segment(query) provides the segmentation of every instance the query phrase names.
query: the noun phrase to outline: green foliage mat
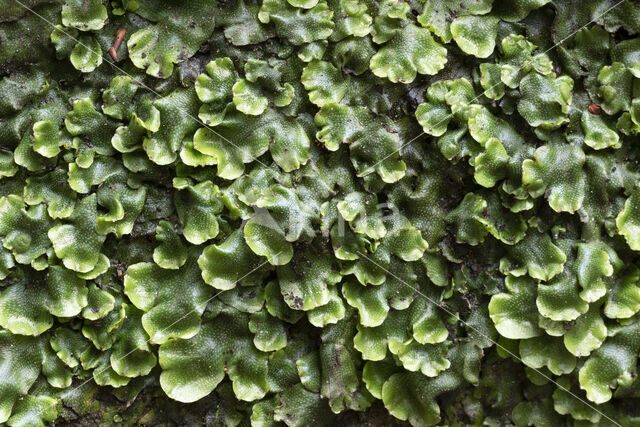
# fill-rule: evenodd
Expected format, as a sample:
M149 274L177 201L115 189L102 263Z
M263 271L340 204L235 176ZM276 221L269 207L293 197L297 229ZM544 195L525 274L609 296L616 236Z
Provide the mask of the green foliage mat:
M640 425L640 257L640 3L634 0L55 0L0 0L0 426L62 425L396 425Z

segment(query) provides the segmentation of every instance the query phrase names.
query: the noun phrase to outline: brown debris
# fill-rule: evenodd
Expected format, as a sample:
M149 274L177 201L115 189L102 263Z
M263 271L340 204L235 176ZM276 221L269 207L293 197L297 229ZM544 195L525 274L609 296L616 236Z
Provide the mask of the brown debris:
M126 29L123 27L119 27L121 28L118 28L110 49L109 48L109 53L116 63L119 59L118 58L117 52L121 45L124 39L126 34Z
M597 115L601 113L601 107L598 105L594 103L591 103L588 108L588 111L593 114Z

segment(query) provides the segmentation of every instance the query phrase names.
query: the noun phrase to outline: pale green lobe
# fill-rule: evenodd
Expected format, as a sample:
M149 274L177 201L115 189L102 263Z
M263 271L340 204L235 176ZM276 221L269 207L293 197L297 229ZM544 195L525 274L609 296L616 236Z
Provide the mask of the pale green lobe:
M627 243L632 250L640 251L640 189L636 188L627 199L625 202L624 207L616 217L616 225L619 233L626 239Z
M200 74L196 79L195 86L196 93L200 101L204 103L200 108L198 118L208 125L214 126L220 123L224 119L225 113L229 104L233 99L233 94L232 89L238 76L236 72L232 60L226 56L222 58L217 58L208 63L206 68L207 73Z
M318 0L287 0L287 2L291 5L295 7L306 9L309 9L315 7L318 2Z
M442 361L441 346L438 350L434 345L446 345L448 333L438 313L426 299L409 300L410 305L397 300L407 300L407 296L391 302L397 308L388 312L379 326L371 327L358 326L358 332L354 338L354 348L362 353L363 359L376 361L383 360L387 354L387 349L399 356L404 368L413 367L420 370L432 376L450 365ZM362 297L361 301L366 303L367 299ZM390 291L387 295L394 295Z
M559 338L544 335L520 341L519 350L523 363L532 368L539 369L545 367L551 371L554 375L561 375L571 373L574 369L576 365L576 358L568 352L564 345L563 340Z
M577 279L569 270L569 268L565 268L561 273L545 283L538 286L538 297L536 301L537 308L541 315L555 321L573 321L583 314L587 312L589 305L581 298Z
M0 216L2 220L0 224L0 234L4 248L9 250L18 264L29 264L45 253L51 247L51 243L46 237L47 230L53 225L48 218L44 203L28 207L20 197L15 194L0 198Z
M30 293L24 282L19 284L15 284L0 294L0 307L2 311L0 318L0 325L12 334L37 336L50 328L53 324L53 319L44 306L43 308L38 305L44 302L38 294L36 299Z
M245 64L245 78L238 81L233 87L234 101L237 109L251 115L260 115L264 109L262 107L263 101L270 102L277 107L285 107L291 103L295 95L295 90L291 83L284 81L287 64L286 62L274 59L268 61L253 59L249 59ZM267 104L264 104L265 109Z
M17 165L25 168L31 172L41 171L45 169L45 159L34 151L34 140L32 134L26 133L14 151L14 160Z
M82 317L89 320L95 320L103 318L113 310L115 306L115 299L112 294L98 287L94 283L88 286L87 304L82 311Z
M180 158L182 162L186 165L191 166L212 166L217 164L217 160L215 157L204 154L194 148L193 140L188 140L183 143L180 153Z
M368 8L367 4L358 0L329 0L328 3L330 8L334 10L334 19L335 25L334 30L330 37L331 41L338 41L352 35L360 39L366 37L369 33L373 19L368 13Z
M622 111L629 110L632 99L632 94L633 74L621 63L615 62L610 66L604 66L598 74L598 81L600 85L598 91L598 95L602 100L600 105L605 112L609 115L615 115Z
M215 26L215 4L205 3L164 4L160 7L145 8L138 12L144 17L158 23L140 29L127 37L127 44L129 57L135 66L146 71L149 75L163 79L171 76L175 64L181 63L194 55L202 43L207 40Z
M368 38L352 38L350 37L336 43L332 56L332 60L336 65L345 70L350 70L356 75L361 75L365 73L369 70L369 62L371 57L375 52L372 41Z
M320 357L319 352L315 351L306 354L298 359L296 362L296 368L302 385L308 390L312 392L319 392L321 385Z
M302 61L306 63L310 62L314 60L321 60L324 55L328 45L328 41L324 40L319 41L311 42L302 47L298 54L298 58Z
M65 224L55 226L47 232L56 254L63 262L67 268L80 273L90 272L99 261L100 249L105 239L105 235L99 235L96 230L97 209L96 196L92 194L79 201L76 206L71 216L65 219Z
M166 270L153 263L140 263L130 266L127 270L124 280L124 291L134 305L145 313L142 317L142 324L152 343L161 344L171 339L178 338L191 338L200 330L200 317L212 293L211 289L205 284L201 277L200 271L197 266L193 249L190 258L179 270Z
M534 281L525 277L506 277L505 284L510 292L493 295L489 304L489 310L490 316L498 332L503 336L510 339L525 339L534 337L540 335L541 331L538 325L538 313L530 309L535 303L537 287Z
M130 153L139 149L143 141L144 136L147 134L146 130L142 125L141 121L134 111L131 115L131 119L127 126L119 126L116 130L111 139L111 144L118 152L125 153ZM159 120L157 120L157 127L154 129L157 130L159 126ZM159 113L155 116L159 119Z
M233 87L233 102L237 109L242 112L249 115L259 115L263 113L267 107L269 101L267 97L261 96L258 90L249 82L243 79L236 81Z
M162 268L175 270L183 266L187 260L188 254L188 250L183 243L179 236L176 232L172 224L166 221L161 221L156 228L156 240L162 243L154 249L153 255L153 259L156 264Z
M183 234L186 240L195 245L201 244L217 236L219 229L218 221L216 215L220 213L222 209L222 204L220 190L209 181L204 181L194 186L188 186L177 191L175 195L175 203L178 217L184 227Z
M324 305L315 308L307 312L307 316L311 324L317 327L323 328L329 325L336 324L345 318L346 312L345 305L342 299L339 295L335 287L329 287L329 301Z
M262 42L274 36L273 29L269 26L262 24L258 18L258 13L260 8L260 4L240 0L234 4L223 8L226 12L216 15L217 22L215 28L220 28L224 27L224 35L227 40L235 46L244 46L251 45Z
M501 67L499 64L489 63L482 63L479 67L481 75L480 82L481 85L484 90L483 94L490 99L499 100L505 95L505 86L501 79Z
M65 27L57 23L50 35L50 39L55 48L56 56L57 59L62 59L69 56L73 47L75 46L79 32L75 28Z
M110 370L105 372L109 377L110 371L114 371L112 377L119 378L115 381L129 381L129 379L147 375L157 365L157 359L155 353L149 343L149 339L148 335L143 328L141 320L142 313L134 307L128 304L122 303L126 317L116 333L116 338L113 345L113 350L110 355L108 360ZM103 368L94 370L94 378L103 373ZM103 352L99 358L103 358L107 355Z
M364 364L362 372L362 379L368 390L375 398L380 399L382 398L382 388L391 375L397 372L398 370L395 365L383 362L373 362L369 361Z
M581 121L583 131L585 135L584 138L584 142L590 147L596 150L600 150L611 147L612 148L619 148L621 145L620 137L614 129L607 122L601 115L596 115L589 112L584 112Z
M527 226L522 216L507 209L502 204L495 193L485 194L484 209L480 212L474 212L473 219L479 223L495 238L508 245L513 245L518 243L526 236Z
M376 197L357 192L353 192L346 195L345 199L337 203L337 208L342 217L350 224L354 232L365 235L372 239L381 239L386 235L387 231L382 220L382 214Z
M263 2L258 15L259 22L266 23L273 22L275 26L277 34L281 37L288 40L292 45L300 45L318 40L322 40L328 38L333 32L334 23L332 19L334 12L330 10L326 2L323 1L308 9L298 8L293 6L286 0L267 0Z
M582 243L578 245L578 257L576 261L576 272L580 284L583 290L580 293L580 297L587 302L591 303L596 301L606 294L606 286L603 278L613 275L614 270L610 261L608 252L594 244L588 243Z
M159 165L166 165L171 163L176 159L178 150L185 137L197 129L198 123L196 119L198 112L198 105L196 91L192 88L177 89L164 96L153 100L153 106L160 112L160 125L157 131L143 138L143 148L150 160Z
M447 61L447 49L434 40L428 30L416 26L412 24L408 24L372 56L370 62L370 67L373 73L379 77L388 78L391 82L412 83L418 74L434 75L444 67Z
M82 352L88 347L88 343L83 338L81 334L77 332L63 327L58 327L49 341L51 348L62 363L71 368L75 368L79 365Z
M406 165L399 157L398 152L401 145L394 123L387 117L376 118L368 108L360 107L351 107L346 105L330 103L323 106L313 119L318 128L316 137L329 151L335 151L343 144L348 144L351 155L351 162L357 170L359 176L365 176L376 172L384 182L395 183L405 175Z
M266 310L251 314L248 327L251 332L255 334L253 342L257 349L264 352L276 351L286 347L287 343L286 329L283 323L278 319L268 314Z
M11 427L36 426L45 426L58 418L59 400L53 397L46 395L27 395L16 403L11 416L7 421L7 425Z
M447 222L453 225L455 232L457 242L464 243L475 246L483 242L488 232L483 225L477 219L484 213L488 203L481 197L471 192L466 194L463 199L457 207L449 212L446 218Z
M42 359L38 340L34 338L14 335L7 331L0 331L0 359L3 363L0 366L0 422L4 423L8 420L17 401L26 395L40 373Z
M609 332L609 336L605 343L592 353L590 357L580 369L579 376L580 388L586 391L587 397L590 401L599 404L609 401L612 396L612 389L620 385L627 386L631 384L633 380L632 372L636 370L637 358L637 353L640 349L640 323L636 320L624 326L617 326Z
M225 304L234 308L242 312L252 314L261 311L265 304L268 297L277 295L275 289L271 289L271 292L265 292L265 288L261 286L260 279L265 276L266 271L262 271L262 275L256 274L256 282L250 281L243 281L243 284L227 292L217 292L219 300ZM279 319L281 318L279 311L268 311L268 312ZM285 321L288 319L280 319Z
M294 254L292 262L296 267L289 265L278 267L277 272L281 293L286 304L292 309L308 311L315 309L330 303L333 292L332 287L339 282L342 277L338 272L338 267L329 255L321 254L315 254L311 251L302 251Z
M70 60L74 68L84 73L88 73L92 72L103 63L101 47L96 37L83 35L79 37L77 44L73 48L70 55Z
M562 377L557 380L558 387L553 394L554 408L557 413L564 415L569 414L574 420L579 421L584 420L596 424L601 420L603 414L597 409L578 399L577 397L582 397L583 393L578 389L577 384L572 384L572 381L566 377Z
M588 356L591 352L600 347L607 337L607 328L600 314L600 304L593 304L586 314L578 318L572 328L566 332L563 339L565 346L570 353L577 357Z
M0 150L0 178L5 177L10 177L15 175L18 171L18 166L14 160L14 155L11 151L5 150Z
M259 116L249 116L237 111L228 112L223 121L212 129L202 128L198 129L193 138L194 148L198 151L216 159L219 176L229 180L238 178L243 172L246 164L253 162L268 150L278 165L286 171L290 172L299 168L307 162L310 156L309 152L310 142L308 135L300 123L293 118L286 116L272 108L269 108Z
M445 343L428 345L421 345L417 342L401 343L391 341L389 344L389 350L398 357L405 369L411 372L419 372L428 377L436 377L443 371L447 370L451 365L450 361L446 358L447 352L449 346Z
M101 30L107 21L107 10L102 1L98 0L65 0L62 10L62 22L64 26L74 28L83 31Z
M430 379L419 373L402 372L393 375L382 385L382 400L389 413L401 420L408 420L412 425L421 426L436 425L440 420L440 409L434 397L442 391L454 388L458 383L457 379L450 375L442 375L435 379Z
M192 402L200 399L212 392L227 374L231 380L236 397L241 400L252 401L262 398L268 390L267 376L267 360L265 355L254 347L253 338L248 326L248 321L243 313L228 311L217 315L214 321L203 324L198 334L187 340L172 340L161 345L159 352L159 360L162 371L160 382L163 390L172 398L180 402Z
M33 126L34 140L33 149L39 154L48 158L55 157L60 151L59 146L66 142L61 131L59 130L58 125L49 120L35 122Z
M563 266L566 260L566 255L560 248L556 246L548 235L539 233L531 230L522 241L513 246L508 247L507 251L508 256L500 260L500 270L506 274L510 274L516 276L521 276L528 273L532 278L545 281L549 280L563 271Z
M521 99L518 104L518 111L523 118L533 127L539 127L543 129L556 129L570 120L567 117L573 96L572 91L574 82L570 77L566 76L555 77L551 74L543 75L535 72L531 72L524 77L520 82Z
M623 272L615 277L608 285L608 294L605 303L604 313L607 318L614 319L628 319L635 315L640 309L640 286L637 285L640 278L640 273L636 267L632 267L627 271Z
M134 97L137 91L138 87L137 83L129 76L116 76L111 81L108 88L102 94L103 103L102 108L103 113L113 118L121 120L128 118L130 116Z
M477 156L475 160L475 170L474 177L477 183L488 188L495 186L496 182L506 176L506 166L510 158L500 141L492 137L485 145L485 151Z
M256 206L265 210L257 211L245 225L244 230L245 241L254 253L261 256L266 256L271 265L283 265L288 263L293 255L293 247L291 243L302 238L306 239L313 234L311 224L314 214L308 207L302 204L296 193L280 184L276 184L265 190L256 201Z
M404 261L409 262L417 261L422 258L425 252L429 247L427 241L423 239L420 231L413 227L406 228L402 228L397 231L392 231L389 236L390 240L390 248L393 254Z
M586 160L585 154L579 146L569 145L548 144L540 147L535 151L533 159L528 159L523 162L522 183L532 197L546 196L551 207L557 212L574 212L581 208L586 195L586 185L582 170Z
M543 75L536 73L528 73L520 82L520 91L522 98L518 104L518 111L523 118L532 126L547 129L555 129L570 120L566 117L573 98L571 90L573 87L573 80L567 76L563 76L555 78L553 75Z
M386 298L388 293L384 287L377 287L373 289L367 289L357 282L348 281L342 285L342 293L348 304L357 309L359 314L360 324L369 327L375 327L381 325L384 321L390 308Z
M246 244L241 230L236 230L225 240L219 244L213 244L206 247L203 251L198 260L198 264L202 272L202 277L205 282L217 289L222 290L226 290L234 288L239 280L259 266L259 259Z
M53 326L53 316L62 317L72 317L78 315L86 304L88 291L84 280L79 278L72 272L60 266L49 266L48 272L44 278L33 274L28 276L20 282L6 289L0 296L0 307L2 311L0 315L0 325L15 334L36 336Z
M93 101L89 98L82 98L73 102L73 110L68 112L65 119L66 130L73 136L81 136L83 140L81 144L86 152L91 154L95 153L103 155L109 155L113 154L113 149L111 145L111 138L117 126L116 122L110 120L105 116L96 110Z
M53 315L59 317L73 317L80 313L83 307L87 305L87 299L88 291L85 285L85 280L78 277L71 271L59 266L49 266L46 278L46 305L49 312Z
M425 133L434 136L442 136L447 131L452 115L448 110L446 103L442 100L435 99L428 95L427 101L428 102L421 103L416 110L416 117L423 129ZM428 94L431 92L433 87L437 85L433 84L428 90Z
M88 165L79 165L76 162L69 164L68 181L69 185L73 191L82 194L90 193L93 186L99 186L108 180L117 181L118 178L122 177L123 169L116 160L110 157L102 156L95 156Z
M304 69L301 76L301 81L305 88L308 92L309 100L319 107L332 102L337 103L341 101L348 89L348 80L343 76L342 72L329 62L321 61L311 61Z
M628 40L624 40L616 44L616 45L611 51L611 59L615 62L622 62L636 78L640 78L640 41L637 37Z
M462 10L464 14L477 15L484 15L491 12L493 0L426 0L422 12L417 19L420 24L428 28L444 42L449 43L452 39L451 28L451 23Z
M451 24L451 33L453 38L462 51L470 55L473 55L479 58L486 58L491 55L495 47L499 19L492 16L478 16L469 15L456 18Z
M106 212L96 218L96 229L99 234L105 235L111 233L120 236L131 233L133 229L135 220L141 212L144 206L147 191L146 187L131 188L122 178L119 179L115 178L96 190L98 205Z
M215 103L219 105L230 100L230 95L232 87L237 78L237 74L232 61L227 57L222 57L211 61L207 64L206 69L207 73L200 74L197 78L195 84L195 88L197 95L201 102L206 103Z
M10 252L5 249L5 248L0 246L0 280L5 279L8 275L10 271L15 265L13 258Z
M251 218L253 219L245 225L244 230L245 240L247 244L255 254L266 257L271 265L285 265L290 261L293 255L293 249L289 242L285 239L282 229L265 216Z

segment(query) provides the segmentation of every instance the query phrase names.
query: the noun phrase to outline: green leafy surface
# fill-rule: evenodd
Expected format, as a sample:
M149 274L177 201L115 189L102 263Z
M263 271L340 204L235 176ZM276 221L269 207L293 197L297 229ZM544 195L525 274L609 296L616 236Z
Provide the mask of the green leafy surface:
M0 386L0 424L12 426L74 425L227 425L231 426L384 425L637 425L640 288L640 194L638 187L640 116L640 15L634 1L462 0L397 1L323 0L138 1L23 0L0 7Z

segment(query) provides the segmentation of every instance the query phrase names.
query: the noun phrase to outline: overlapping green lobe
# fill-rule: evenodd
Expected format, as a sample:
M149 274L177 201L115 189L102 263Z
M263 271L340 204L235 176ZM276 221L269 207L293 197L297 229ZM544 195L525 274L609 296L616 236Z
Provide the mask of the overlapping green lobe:
M399 159L397 152L400 147L399 137L390 119L383 117L378 121L369 109L362 107L350 107L346 105L332 103L324 105L316 115L314 120L319 129L315 137L330 151L335 151L343 144L348 144L351 155L351 161L359 176L364 176L376 172L384 182L393 183L402 178L406 167L405 163Z
M48 236L52 244L56 254L62 261L67 268L80 273L87 273L95 267L99 260L100 250L106 236L97 234L96 226L97 218L97 204L95 195L91 195L79 200L72 215L65 219L65 223L51 228L48 232Z
M242 400L252 401L263 397L269 388L266 378L267 370L267 360L263 353L254 347L249 329L248 317L232 309L225 309L203 325L198 334L188 340L180 341L170 341L160 346L159 361L163 371L159 380L163 389L171 397L182 402L192 402L210 393L227 374L232 381L235 394Z
M18 335L14 335L7 331L2 331L0 334L0 341L3 344L1 348L3 362L2 367L3 374L0 378L2 378L2 385L0 393L1 400L0 411L0 422L6 422L13 412L14 416L16 412L14 408L19 399L24 398L30 388L37 378L40 372L41 356L36 338L26 337Z
M175 64L183 61L192 56L203 42L210 36L215 24L215 19L211 19L214 5L208 2L193 2L186 5L166 5L162 3L154 2L145 5L135 12L147 19L156 23L155 24L141 29L132 34L127 41L130 59L137 68L145 69L146 73L158 78L168 78L172 73ZM185 10L181 8L189 7Z
M153 263L140 263L132 265L128 268L124 281L124 292L136 307L145 312L142 318L142 324L152 343L161 344L172 338L190 338L200 330L200 317L213 291L205 284L197 267L195 251L190 251L185 264L177 270L166 270ZM175 299L179 296L180 300Z

